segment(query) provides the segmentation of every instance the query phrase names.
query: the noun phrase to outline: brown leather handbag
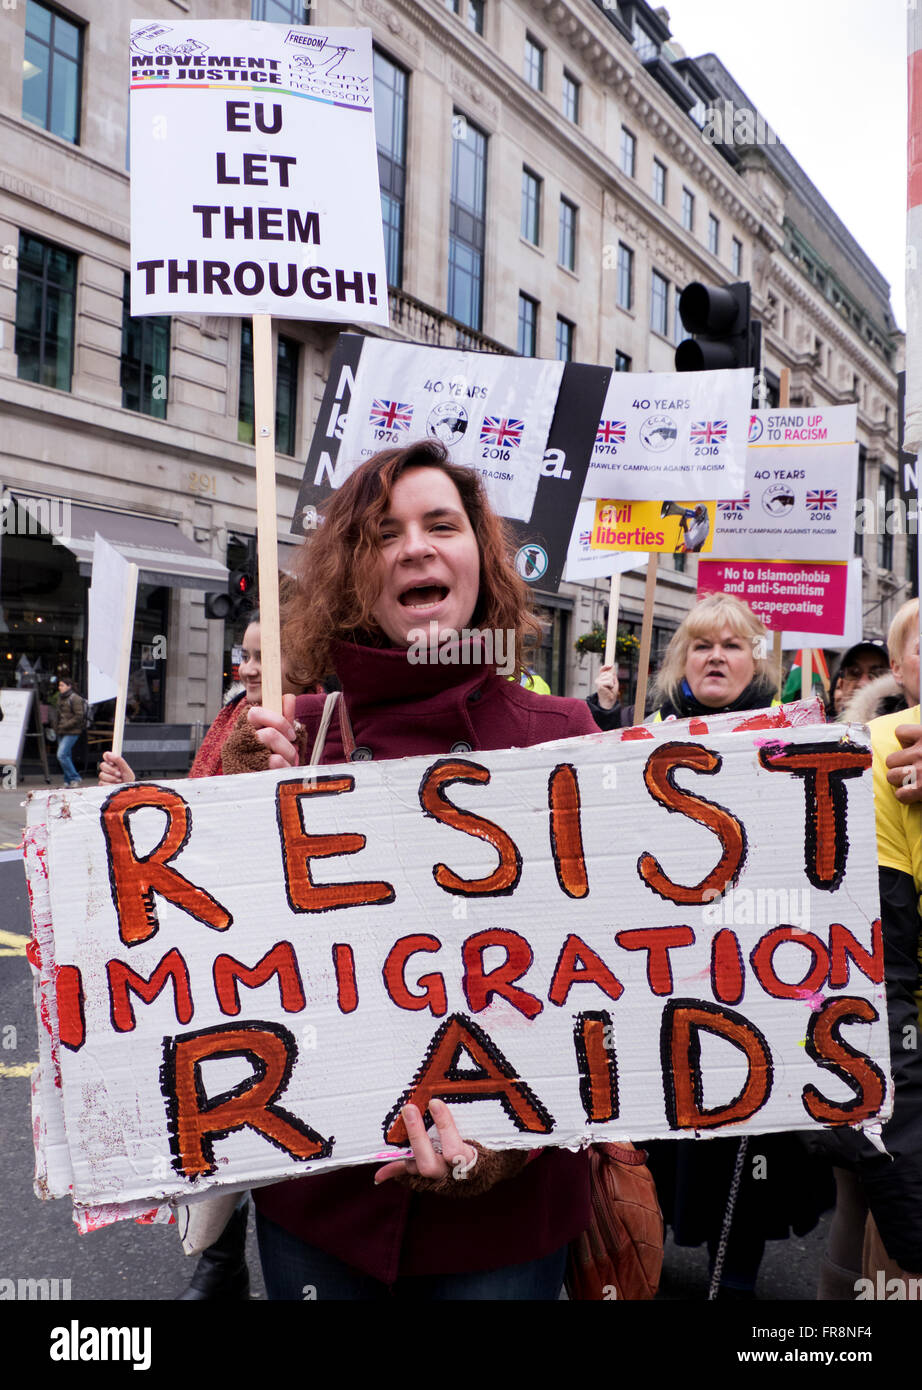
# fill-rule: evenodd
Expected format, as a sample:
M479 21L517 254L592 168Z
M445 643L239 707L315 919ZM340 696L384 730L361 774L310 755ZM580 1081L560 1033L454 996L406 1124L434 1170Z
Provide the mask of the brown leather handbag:
M572 1300L650 1300L655 1296L659 1283L663 1258L663 1221L652 1176L646 1165L646 1154L629 1143L602 1143L590 1147L591 1217L589 1228L570 1245L566 1281L567 1296Z

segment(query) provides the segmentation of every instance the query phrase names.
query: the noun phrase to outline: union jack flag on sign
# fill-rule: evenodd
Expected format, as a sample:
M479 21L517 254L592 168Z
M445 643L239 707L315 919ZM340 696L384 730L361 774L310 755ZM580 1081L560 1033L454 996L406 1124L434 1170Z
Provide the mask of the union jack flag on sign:
M748 491L741 499L723 499L718 501L718 510L723 512L742 511L748 510L750 506L750 495Z
M589 546L591 542L592 532L590 531L582 531L579 536L580 546Z
M807 492L806 499L806 506L808 510L834 510L837 506L837 490L816 490Z
M413 404L379 399L375 399L372 404L369 416L369 422L374 427L392 430L409 430L413 415Z
M597 444L611 444L624 443L626 439L626 423L614 420L600 420L595 442Z
M509 446L516 447L520 445L524 429L524 421L518 419L487 416L483 422L480 435L480 442L504 447Z
M690 437L691 443L709 444L727 441L728 423L724 420L704 421L692 423Z

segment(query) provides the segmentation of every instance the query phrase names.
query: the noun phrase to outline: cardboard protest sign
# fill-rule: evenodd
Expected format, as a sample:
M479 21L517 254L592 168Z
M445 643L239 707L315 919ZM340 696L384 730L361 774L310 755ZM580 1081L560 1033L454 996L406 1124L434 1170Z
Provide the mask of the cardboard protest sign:
M846 606L848 567L846 563L815 565L777 561L702 560L698 563L698 597L713 591L734 594L748 604L770 631L785 631L795 621L803 633L826 633L844 627ZM811 645L820 645L815 638Z
M442 1097L455 1108L461 1132L495 1149L575 1145L590 1139L754 1133L869 1121L888 1112L890 1084L869 749L862 729L801 724L779 710L601 734L538 747L40 795L31 801L25 851L35 917L37 1001L43 1040L35 1086L39 1168L46 1196L70 1183L85 1226L174 1200L405 1154L401 1104Z
M753 375L751 369L689 373L612 373L608 388L583 495L594 498L662 499L679 495L700 498L739 495L743 488Z
M858 460L855 405L816 410L764 410L752 412L744 489L734 497L724 496L718 500L713 554L738 559L779 559L831 562L846 562L853 553Z
M91 704L116 698L120 688L119 677L123 659L122 636L127 620L133 622L136 597L136 572L132 583L130 562L97 531L94 540L92 575L88 599L87 700Z
M606 551L625 551L697 553L710 551L713 539L715 502L636 502L628 500L598 500L596 504L590 543L592 549Z
M396 437L396 445L408 445L428 435L446 444L453 460L478 468L500 514L504 515L518 547L514 559L517 571L529 583L551 591L559 587L601 409L611 370L586 364L545 362L483 353L457 353L450 349L409 347L427 365L423 391L433 402L425 414L414 413L408 428L386 429L370 420L374 408L352 404L366 351L385 363L392 351L398 364L408 346L342 333L332 358L291 528L298 535L318 526L321 505L348 475L345 438L353 415L357 414L359 434L365 436L364 450L395 447L394 439L374 438L375 429ZM461 422L455 390L467 391L456 371L460 359L466 359L464 380L513 382L529 418L529 448L534 450L549 409L551 418L542 454L535 453L527 467L517 462L514 476L504 461L478 458L476 450L514 452L511 445L476 444L472 460L464 453L466 435L479 436L489 411L482 396L475 407L465 398L463 408L468 424L462 432L449 428L449 418ZM506 490L497 494L493 485L506 487L509 479L491 480L486 474L497 471L509 473L534 492L530 512L521 520L519 502ZM534 395L536 384L560 381L556 397L541 402ZM385 394L376 398L394 422L404 395L393 400ZM446 391L455 404L445 413ZM425 392L426 381L443 389ZM348 464L349 470L363 460L355 457Z
M293 28L278 23L171 21L158 23L133 22L131 42L131 273L133 314L243 314L386 324L389 318L374 125L371 33L366 29Z
M862 620L863 590L862 559L858 557L849 560L847 568L846 601L842 632L827 631L806 633L799 630L785 629L782 634L782 649L787 650L798 650L802 648L828 648L844 651L862 640L863 630Z
M426 435L448 446L453 461L478 470L493 508L503 516L527 520L531 514L563 372L564 362L444 349L371 338L363 347L337 462L335 485L340 485L361 462L383 448L403 445Z

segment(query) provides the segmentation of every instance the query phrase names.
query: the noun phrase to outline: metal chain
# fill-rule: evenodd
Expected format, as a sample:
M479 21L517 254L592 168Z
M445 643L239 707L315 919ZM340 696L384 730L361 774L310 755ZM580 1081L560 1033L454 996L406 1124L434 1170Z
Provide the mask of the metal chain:
M748 1144L749 1135L740 1139L723 1222L708 1293L708 1301L716 1300L720 1284L727 1246L732 1225Z

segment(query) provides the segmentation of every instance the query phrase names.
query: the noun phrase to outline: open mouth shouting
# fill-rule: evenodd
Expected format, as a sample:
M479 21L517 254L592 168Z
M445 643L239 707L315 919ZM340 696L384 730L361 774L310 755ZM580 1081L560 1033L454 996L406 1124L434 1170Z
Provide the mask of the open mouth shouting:
M436 609L448 597L449 589L445 585L434 583L423 583L409 587L399 595L399 601L401 605L416 614L425 614Z

